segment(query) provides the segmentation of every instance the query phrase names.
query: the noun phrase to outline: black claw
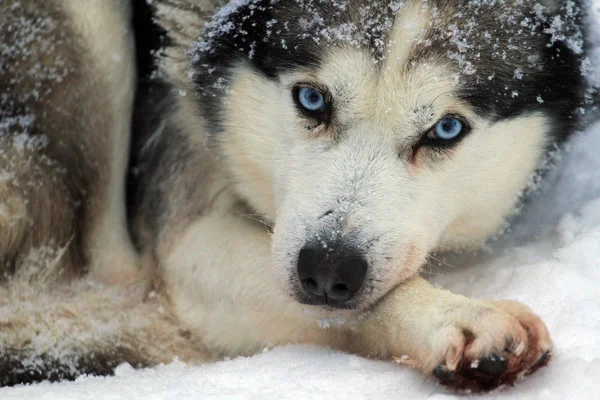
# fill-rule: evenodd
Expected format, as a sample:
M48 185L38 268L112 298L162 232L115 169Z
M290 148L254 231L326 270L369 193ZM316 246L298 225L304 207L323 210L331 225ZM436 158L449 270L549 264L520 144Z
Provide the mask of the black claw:
M480 360L477 368L481 371L489 375L494 376L499 376L507 370L508 363L506 359L501 357L496 354L493 354L489 356Z
M545 364L548 360L550 356L550 351L546 351L535 364L530 367L529 371L533 372L534 371Z
M451 380L454 376L454 372L447 369L444 365L440 365L433 371L433 375L442 382Z

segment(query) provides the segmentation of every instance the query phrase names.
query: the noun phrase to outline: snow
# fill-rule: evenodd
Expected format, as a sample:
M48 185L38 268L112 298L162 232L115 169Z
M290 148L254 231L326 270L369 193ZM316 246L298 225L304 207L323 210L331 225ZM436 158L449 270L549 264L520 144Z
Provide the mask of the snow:
M570 148L516 221L506 236L491 244L486 250L467 255L436 255L441 261L427 267L434 282L456 292L470 296L498 299L509 298L521 301L532 307L548 325L555 342L554 358L548 367L518 383L516 387L500 389L486 397L496 399L598 399L600 369L600 175L600 122L591 125L570 144ZM273 349L249 358L241 358L197 366L186 365L178 361L152 369L134 371L129 365L119 366L114 377L82 377L76 381L56 384L43 383L36 385L0 389L0 399L43 399L47 400L90 399L258 399L363 398L382 399L397 398L452 399L458 396L412 370L390 362L369 360L347 354L310 346L287 346ZM590 66L600 65L600 48L592 52ZM593 14L600 22L600 0L595 0ZM600 43L600 28L591 34ZM600 83L600 71L595 71L596 80Z

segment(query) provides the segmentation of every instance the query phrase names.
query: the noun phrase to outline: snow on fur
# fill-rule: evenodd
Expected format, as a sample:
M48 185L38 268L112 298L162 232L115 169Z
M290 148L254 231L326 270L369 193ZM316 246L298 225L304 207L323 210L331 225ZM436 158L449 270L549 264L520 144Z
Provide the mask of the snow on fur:
M516 388L500 389L486 398L509 399L537 398L552 399L591 399L597 397L597 382L600 375L600 170L600 123L596 123L575 139L556 169L552 172L506 236L480 253L465 255L436 255L427 268L434 282L456 292L470 296L498 299L512 298L528 304L547 323L555 342L554 358L548 367L519 383ZM289 346L271 350L250 358L242 358L197 366L186 365L180 361L150 369L136 371L126 364L119 367L114 377L81 377L77 381L0 389L0 399L174 399L197 398L209 399L316 398L408 398L453 399L457 396L417 373L389 362L375 361L311 346ZM39 321L23 321L30 327L41 321L60 318L60 312L78 312L76 302L71 302L76 287L64 293L62 307L41 308ZM99 313L90 337L81 336L81 341L109 339L115 322ZM591 80L600 83L600 71L594 71L594 66L600 65L600 47L591 51L587 66ZM113 301L116 308L126 299L86 288L86 292L99 301ZM0 328L7 313L19 312L19 307L27 307L27 302L12 307L6 303L0 309ZM590 15L596 26L600 26L600 0L593 0ZM0 300L23 298L28 292L10 293L0 292ZM57 345L45 342L47 337L42 334L33 338L42 349ZM132 318L133 325L167 322L157 313L157 321L142 321ZM600 28L592 31L592 38L600 43ZM43 293L36 298L43 304ZM133 343L135 337L125 338Z

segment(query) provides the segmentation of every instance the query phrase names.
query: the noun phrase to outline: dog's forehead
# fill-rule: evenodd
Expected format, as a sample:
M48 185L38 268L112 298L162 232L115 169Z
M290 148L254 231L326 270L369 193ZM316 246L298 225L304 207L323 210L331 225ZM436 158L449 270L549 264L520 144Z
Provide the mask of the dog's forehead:
M379 66L365 51L351 47L331 49L324 57L317 71L310 70L305 75L300 71L284 78L285 82L291 85L298 81L316 81L327 87L335 100L337 118L341 123L373 120L388 127L406 123L419 127L429 124L435 119L447 113L465 114L467 105L459 99L460 87L454 71L447 63L436 59L425 60L409 67L407 64L408 56L399 54L404 50L398 51L398 57L389 57Z
M338 40L336 45L328 48L315 75L317 80L327 85L336 100L338 113L344 120L344 114L360 119L373 119L394 126L407 123L419 127L429 124L446 112L464 113L466 104L458 99L461 91L460 67L451 59L445 56L445 50L440 47L438 53L430 53L420 57L422 45L430 46L449 25L451 10L446 8L444 17L436 7L421 1L397 3L393 11L388 7L391 23L382 12L380 16L387 23L386 32L380 31L378 39L361 45L358 41ZM369 27L365 26L362 34L366 35ZM439 28L444 23L445 29Z

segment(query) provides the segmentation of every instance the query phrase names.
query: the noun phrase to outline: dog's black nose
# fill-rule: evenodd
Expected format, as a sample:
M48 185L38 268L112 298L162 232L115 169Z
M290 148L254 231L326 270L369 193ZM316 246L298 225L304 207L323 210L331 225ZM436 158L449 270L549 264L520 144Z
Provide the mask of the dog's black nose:
M368 264L364 257L351 247L345 246L340 246L332 248L317 244L310 244L303 247L299 254L297 270L304 291L311 300L317 304L326 304L334 306L342 306L354 297L361 287L364 281L368 267Z

